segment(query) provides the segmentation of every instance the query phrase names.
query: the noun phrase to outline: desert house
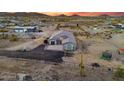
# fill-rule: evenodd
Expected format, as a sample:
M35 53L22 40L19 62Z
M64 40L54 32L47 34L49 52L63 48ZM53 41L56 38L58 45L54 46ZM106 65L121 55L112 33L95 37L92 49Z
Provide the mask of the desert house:
M37 31L37 27L35 26L14 26L16 27L12 27L12 30L13 32L22 33L35 32Z
M77 24L72 22L73 23L67 22L66 23L62 23L61 22L60 27L78 27L79 26L77 22Z
M118 23L120 24L114 25L115 27L120 29L124 29L124 24Z
M66 31L60 31L53 33L49 39L48 38L48 43L49 45L47 47L48 50L55 50L68 51L68 52L71 51L71 52L76 50L77 46L77 45L74 35L73 36L72 32Z

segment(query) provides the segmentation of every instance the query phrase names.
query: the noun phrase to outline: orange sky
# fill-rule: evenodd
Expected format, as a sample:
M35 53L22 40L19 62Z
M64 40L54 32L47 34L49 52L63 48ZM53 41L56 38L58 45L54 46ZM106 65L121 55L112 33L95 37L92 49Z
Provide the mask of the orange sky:
M57 16L63 14L69 16L74 15L87 16L92 16L105 15L118 16L124 16L124 12L43 12L43 14L45 14L53 16Z

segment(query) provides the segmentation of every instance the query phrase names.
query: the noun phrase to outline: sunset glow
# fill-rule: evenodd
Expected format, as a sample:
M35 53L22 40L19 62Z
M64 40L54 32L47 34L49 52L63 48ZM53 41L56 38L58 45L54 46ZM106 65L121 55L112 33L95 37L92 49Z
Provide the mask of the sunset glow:
M104 15L117 16L124 16L124 12L43 12L43 14L46 14L52 16L56 16L64 14L64 15L69 16L75 15L84 16L95 16Z

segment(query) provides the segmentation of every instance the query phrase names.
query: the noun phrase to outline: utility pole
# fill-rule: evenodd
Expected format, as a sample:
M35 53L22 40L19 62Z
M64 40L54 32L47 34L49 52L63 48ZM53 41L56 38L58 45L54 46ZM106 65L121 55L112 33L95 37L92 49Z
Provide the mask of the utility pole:
M81 76L85 77L85 73L84 68L85 70L84 65L84 64L83 60L84 62L83 57L83 50L82 43L83 45L82 40L78 40L79 45L78 43L79 47L80 50L79 51L80 58L80 62L79 66L80 70L80 76L83 77Z
M84 67L83 59L83 55L81 51L80 56L80 65L79 63L80 70L80 74L81 78L83 76L85 76Z

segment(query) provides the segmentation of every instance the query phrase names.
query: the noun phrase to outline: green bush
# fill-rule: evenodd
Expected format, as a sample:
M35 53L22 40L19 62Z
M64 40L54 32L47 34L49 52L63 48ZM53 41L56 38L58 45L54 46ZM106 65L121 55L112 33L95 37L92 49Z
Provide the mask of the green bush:
M1 34L0 37L0 39L8 39L8 35L6 34Z
M16 35L12 35L11 37L10 35L10 41L18 41L18 37Z
M4 33L9 31L6 29L0 29L0 32Z
M119 67L118 67L114 75L116 78L124 78L124 69Z
M6 29L0 29L0 33L3 33L1 34L0 35L0 39L8 39L8 35L5 33L9 31Z

